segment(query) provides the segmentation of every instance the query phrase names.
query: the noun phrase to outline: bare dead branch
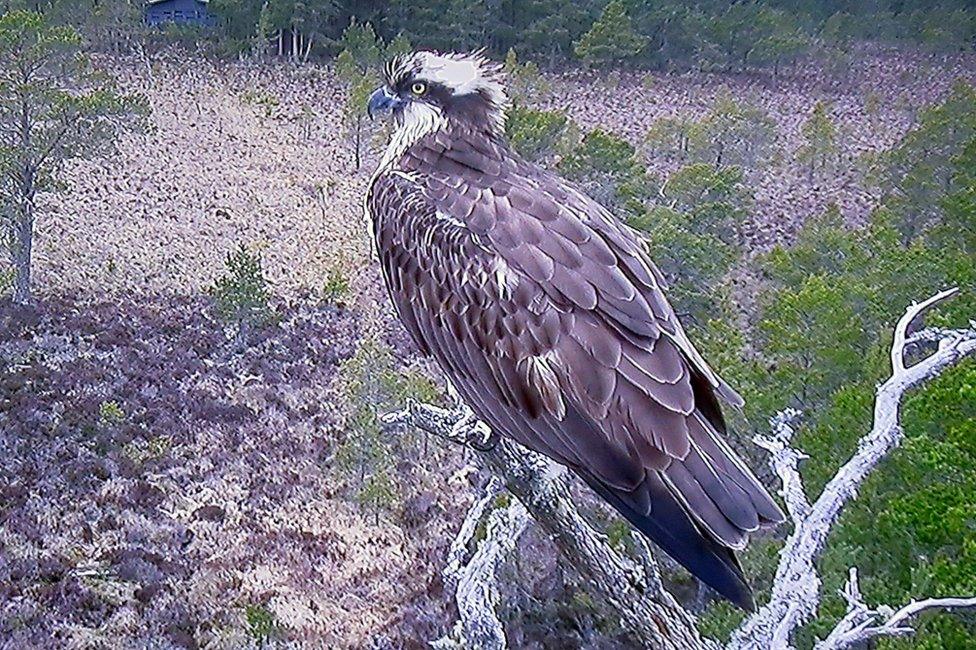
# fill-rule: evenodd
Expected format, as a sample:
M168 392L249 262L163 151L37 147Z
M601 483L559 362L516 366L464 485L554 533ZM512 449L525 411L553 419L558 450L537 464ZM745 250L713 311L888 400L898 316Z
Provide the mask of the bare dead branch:
M769 451L771 456L770 463L777 475L781 478L783 485L781 492L790 515L794 522L801 522L809 516L811 506L806 496L801 477L798 470L799 462L809 457L789 445L795 432L794 423L800 418L801 412L792 408L787 408L775 415L770 421L772 436L756 436L752 439L757 445Z
M845 505L854 496L864 480L883 458L903 441L903 433L899 425L900 405L908 390L933 377L960 358L976 352L976 330L953 331L939 342L937 351L914 365L906 368L904 358L910 324L928 309L956 293L958 289L948 289L908 308L895 327L891 352L892 375L877 388L872 429L860 440L857 451L828 483L819 497L798 520L797 514L803 514L802 488L796 466L801 456L786 451L793 427L773 418L774 435L769 439L762 438L756 442L773 451L771 465L783 482L783 494L796 524L783 549L769 602L746 620L734 634L728 646L729 650L788 648L790 638L799 627L814 617L820 602L821 583L815 564L822 552L831 528Z
M503 507L497 508L492 507L503 487L501 480L493 476L485 488L484 494L469 511L458 535L452 544L444 574L447 581L455 586L455 598L459 614L459 620L448 636L433 643L433 647L442 649L455 648L483 648L487 650L504 650L507 646L503 628L495 612L500 599L496 575L499 567L512 550L529 522L529 517L523 505L515 499ZM476 547L473 554L467 550L473 540ZM483 525L484 536L481 540L476 538Z
M849 604L847 613L825 639L816 644L815 650L843 650L865 642L876 637L889 636L908 636L914 634L914 629L908 625L911 620L926 611L964 609L976 609L976 597L966 598L932 598L912 602L895 611L885 605L872 610L864 602L859 589L857 569L852 567L849 572L849 578L841 594Z
M647 559L633 560L612 547L604 536L592 528L579 512L570 493L568 471L545 457L505 439L480 456L494 472L505 480L506 487L521 502L537 524L550 535L570 565L578 570L603 612L616 620L645 647L664 650L686 650L718 648L715 644L701 637L696 628L694 618L663 589L653 561ZM385 424L414 426L440 437L453 440L483 439L483 431L460 431L457 422L470 422L468 408L462 405L451 411L431 405L412 403L405 410L383 416Z

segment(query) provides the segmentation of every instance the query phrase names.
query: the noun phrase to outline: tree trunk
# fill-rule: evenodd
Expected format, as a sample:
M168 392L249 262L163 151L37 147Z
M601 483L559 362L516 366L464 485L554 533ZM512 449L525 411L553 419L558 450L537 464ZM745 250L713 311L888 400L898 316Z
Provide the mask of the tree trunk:
M31 300L31 262L37 170L30 156L32 136L30 112L28 103L24 101L21 106L19 144L22 158L18 162L19 176L16 180L17 190L17 204L14 208L11 259L15 272L13 299L16 304L28 304ZM26 84L30 79L25 71L23 80Z
M28 304L31 300L31 267L32 245L34 215L32 190L29 196L22 196L20 203L16 210L13 223L13 246L11 252L11 259L15 274L13 299L16 304Z
M357 118L355 133L355 161L356 169L359 170L361 166L361 143L362 121L360 117Z

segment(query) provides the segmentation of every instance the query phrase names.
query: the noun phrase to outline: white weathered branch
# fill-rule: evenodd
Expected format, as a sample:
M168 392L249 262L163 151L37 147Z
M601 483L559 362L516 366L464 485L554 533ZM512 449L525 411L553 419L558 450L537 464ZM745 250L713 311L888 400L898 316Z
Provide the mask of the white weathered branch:
M513 499L504 507L492 508L503 486L499 478L493 476L486 486L484 494L469 511L458 535L452 544L444 574L446 581L454 587L459 620L448 636L433 643L434 648L483 648L487 650L503 650L507 647L503 627L496 614L500 598L496 575L499 567L514 548L519 538L529 522L528 513L519 501ZM483 524L483 539L476 539ZM468 549L474 540L475 551L471 554Z
M757 436L753 438L754 443L770 452L770 464L783 483L781 493L787 506L787 510L794 522L803 522L809 515L811 506L807 498L798 468L801 461L807 459L807 455L793 448L790 444L795 431L794 425L801 415L797 409L787 408L775 415L770 421L772 436Z
M903 433L899 425L900 405L908 390L933 377L960 358L976 351L976 330L951 331L946 337L939 339L937 351L912 366L905 367L905 348L909 341L907 331L913 321L934 305L956 293L957 289L949 289L908 308L895 327L891 352L892 375L877 388L872 429L859 441L857 451L829 482L813 504L806 507L796 464L802 456L788 449L793 430L788 418L773 419L774 436L756 441L773 452L771 465L784 483L783 495L796 525L782 550L770 601L749 618L734 634L728 648L732 650L786 648L795 630L815 616L820 602L820 580L815 564L822 552L830 530L846 503L855 496L863 481L885 456L902 442Z
M848 612L825 639L816 644L815 650L843 650L865 642L873 638L885 636L907 636L915 633L909 623L912 619L926 611L964 609L976 609L976 597L966 598L932 598L912 602L895 611L885 605L872 610L864 602L859 589L857 569L852 567L849 573L849 578L841 594L848 603Z
M494 472L505 480L506 486L556 544L566 559L585 579L591 594L603 613L615 619L645 647L666 650L683 650L718 647L698 634L693 617L662 588L656 565L648 556L635 560L614 549L602 534L593 529L580 513L571 494L566 470L545 457L505 439L480 456ZM457 440L484 437L480 431L467 435L457 427L458 422L470 422L467 408L463 406L450 410L427 404L410 403L405 410L386 415L383 419L386 424L414 426L442 438Z
M957 292L951 288L907 309L895 328L891 350L892 375L877 388L872 429L860 440L855 454L845 463L811 505L805 493L798 467L805 455L790 446L800 412L788 408L771 420L771 436L757 436L755 442L771 452L770 465L783 482L782 494L795 527L782 550L770 601L743 622L726 647L730 650L777 650L789 648L795 630L815 616L821 597L816 562L841 511L879 462L902 441L903 433L899 425L900 406L907 391L932 378L964 356L976 353L976 327L966 330L926 329L909 337L907 328L926 310ZM544 530L549 533L568 561L586 579L594 599L646 648L685 649L716 648L717 644L699 635L693 617L662 588L658 569L645 546L639 562L620 553L585 521L574 504L565 470L546 458L503 438L481 457ZM855 573L845 590L852 608L818 650L842 649L864 638L908 633L907 620L926 610L973 606L976 599L931 599L912 603L896 611L883 608L870 610L861 602ZM460 442L487 441L485 426L473 419L467 407L449 410L426 404L411 403L406 409L383 417L387 424L417 427L440 437ZM905 367L906 347L925 343L937 343L939 349L912 366ZM472 515L480 521L484 508ZM490 612L494 612L494 602L489 594Z

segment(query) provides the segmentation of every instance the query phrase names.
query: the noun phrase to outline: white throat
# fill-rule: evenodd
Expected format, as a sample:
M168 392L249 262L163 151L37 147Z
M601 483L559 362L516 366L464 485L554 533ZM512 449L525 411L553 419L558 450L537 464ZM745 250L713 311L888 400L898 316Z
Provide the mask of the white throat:
M388 170L396 166L399 160L408 149L423 137L441 129L446 125L446 120L438 108L423 102L410 102L403 110L398 124L390 139L388 146L380 162L377 172Z

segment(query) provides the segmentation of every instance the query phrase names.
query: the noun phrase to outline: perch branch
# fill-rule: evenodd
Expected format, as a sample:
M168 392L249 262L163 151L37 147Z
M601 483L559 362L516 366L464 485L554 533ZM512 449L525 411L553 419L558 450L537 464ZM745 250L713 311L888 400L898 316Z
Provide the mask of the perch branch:
M771 465L784 484L782 492L795 525L782 551L769 602L746 620L734 634L728 646L729 650L787 648L794 632L815 615L819 604L821 583L815 564L823 549L830 530L846 503L855 496L863 481L885 456L902 442L903 433L899 425L899 415L902 399L908 390L933 377L960 358L976 351L976 330L949 331L946 336L938 339L938 350L914 365L906 367L904 358L910 324L928 309L956 293L957 289L949 289L907 309L896 325L890 355L893 374L877 388L872 429L859 441L857 451L829 482L815 502L807 507L796 465L803 456L789 448L795 413L785 412L772 419L773 434L770 438L760 437L755 441L772 452Z
M645 647L666 650L712 649L717 646L699 636L693 617L663 589L653 561L645 558L633 560L609 545L605 536L594 530L578 511L571 494L567 471L543 456L502 438L495 446L481 456L542 529L550 535L570 565L576 568L586 581L589 590L608 616L616 620ZM468 408L462 405L450 410L427 404L410 403L404 410L385 415L383 419L386 425L414 426L439 437L455 440L484 437L481 431L465 432L458 429L458 422L471 422Z

